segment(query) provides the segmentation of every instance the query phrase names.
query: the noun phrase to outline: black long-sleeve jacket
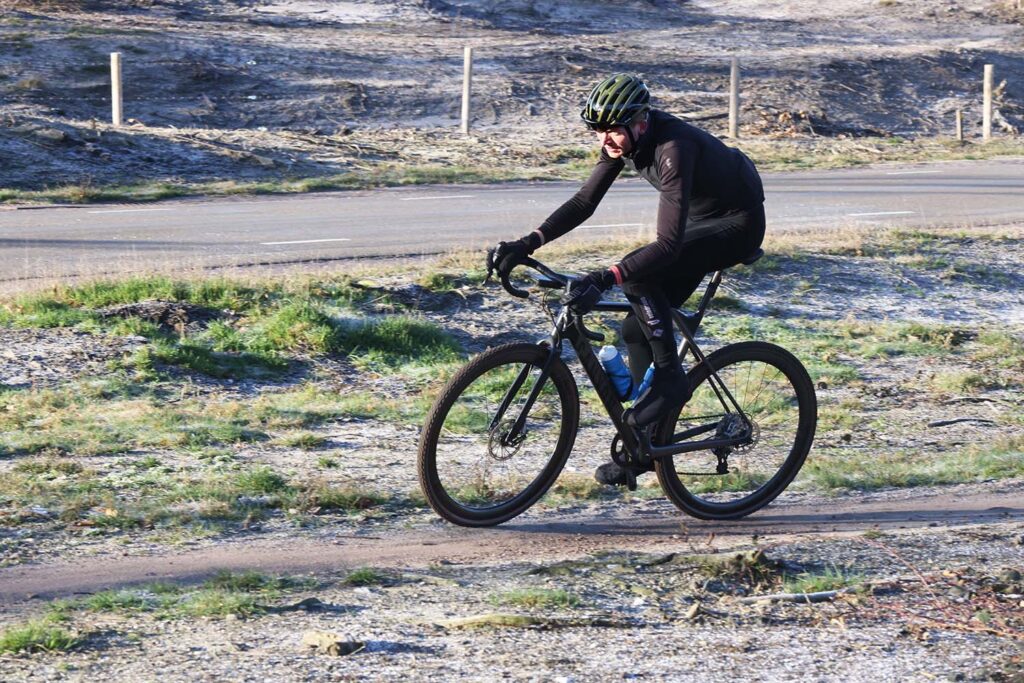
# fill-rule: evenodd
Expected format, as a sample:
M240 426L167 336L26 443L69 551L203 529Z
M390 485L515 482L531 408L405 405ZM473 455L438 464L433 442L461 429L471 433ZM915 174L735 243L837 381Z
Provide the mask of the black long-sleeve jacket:
M652 109L648 129L638 142L636 152L628 159L613 159L604 151L587 181L573 197L551 214L539 229L545 243L565 234L588 219L627 162L660 193L655 241L628 256L616 266L622 280L638 280L672 263L681 254L686 224L756 207L764 201L763 186L753 163L741 151L727 146L714 136L665 112Z

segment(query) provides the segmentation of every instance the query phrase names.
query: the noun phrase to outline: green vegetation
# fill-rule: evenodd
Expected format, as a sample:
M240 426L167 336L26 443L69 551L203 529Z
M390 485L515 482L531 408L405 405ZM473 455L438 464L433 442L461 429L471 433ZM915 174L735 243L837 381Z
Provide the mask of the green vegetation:
M993 444L947 453L923 455L915 452L876 452L852 454L831 454L827 457L810 458L802 469L800 476L801 483L823 490L852 489L859 490L871 490L889 487L903 487L943 485L998 479L1024 477L1024 440L1018 437L1000 440Z
M950 160L969 160L1021 155L1021 142L1011 138L1002 138L983 144L940 138L905 139L896 137L878 138L861 138L845 140L818 137L814 138L787 140L750 139L739 141L738 146L753 158L761 171L801 170L816 168L848 168L889 162L904 163Z
M359 517L426 503L420 498L381 492L355 484L333 485L315 477L339 477L357 452L335 450L326 425L339 420L378 420L419 427L440 383L452 376L464 358L449 335L388 301L386 293L352 275L268 281L145 277L61 287L0 302L0 325L23 327L70 327L96 334L138 334L150 340L145 350L118 364L103 378L81 378L46 388L0 388L0 510L6 523L94 528L103 531L157 529L157 535L211 534L272 519L298 525L316 523L316 515L334 511ZM823 491L925 485L1024 476L1020 443L1012 439L946 454L894 451L890 446L856 452L844 446L881 424L886 394L876 394L874 379L890 359L909 359L923 369L912 381L883 388L932 401L968 394L963 400L993 400L998 426L1024 425L1024 418L1004 406L1013 390L1024 386L1024 340L1015 329L863 319L790 318L744 307L741 299L717 297L715 307L731 311L708 317L703 326L714 344L761 338L789 348L807 365L819 388L819 441L796 485ZM966 240L1002 238L896 230L829 247L857 257L894 257L904 267L947 269ZM482 278L478 254L455 252L430 265L416 283L435 292L460 292ZM622 497L661 495L651 476L637 493L625 494L597 485L590 476L564 474L552 488L543 504L560 505ZM324 354L342 358L371 384L380 375L388 376L388 393L358 388L319 368ZM738 469L726 477L704 477L691 482L696 493L749 490L764 478ZM553 265L595 259L606 250L628 251L629 239L612 245L574 244L550 252ZM310 450L293 470L266 467L252 453L269 449ZM475 396L484 402L500 399L513 375L496 371L474 383ZM467 400L453 411L451 424L479 430L490 418ZM606 423L594 390L583 382L584 426ZM217 377L270 377L274 383L234 382L182 381L182 370ZM550 384L533 412L539 424L558 410ZM768 266L787 270L808 252L782 250ZM457 495L467 503L492 501L496 492L469 488ZM592 325L615 338L619 319ZM767 401L759 417L766 428L774 414ZM738 269L737 277L758 277L752 269ZM690 404L696 410L702 406L699 393Z
M324 446L328 440L326 437L310 432L304 432L291 433L283 436L273 441L275 445L292 448L299 448L303 450L315 450Z
M392 583L395 579L387 573L373 568L365 567L356 570L347 575L343 582L344 583L351 586L361 586L384 585Z
M281 598L285 593L311 588L316 581L293 577L270 576L255 572L235 573L224 571L195 587L166 584L152 584L135 588L126 588L103 591L81 599L55 601L50 607L50 620L68 620L77 612L118 613L132 615L151 613L159 619L176 619L194 617L256 616L272 609L267 603Z
M783 575L783 591L790 593L810 593L835 590L856 586L864 582L863 576L846 572L832 565L819 572L806 572L795 575Z
M860 378L855 361L876 361L890 357L911 356L929 357L977 351L982 357L992 357L986 342L976 343L978 336L974 331L943 323L932 324L876 320L871 321L848 319L839 321L773 318L731 314L727 316L709 317L703 326L707 333L723 342L732 342L750 339L760 339L776 343L788 349L803 360L813 379L832 385L848 384ZM999 336L998 340L1009 348L1013 343L1012 339Z
M153 469L118 467L105 474L89 468L67 473L54 468L45 469L45 459L29 470L18 468L0 476L0 507L12 506L16 509L43 508L46 517L60 524L118 529L168 527L256 521L277 509L297 518L324 512L355 513L395 504L409 504L387 495L353 485L333 486L318 480L291 480L269 467L262 466L224 471L218 464L207 469L160 472ZM17 523L21 516L6 517L9 523Z
M91 332L142 335L152 342L125 365L148 376L154 373L161 364L177 366L214 377L224 378L254 376L285 370L290 365L288 354L346 354L362 369L386 373L413 362L425 366L459 359L459 348L448 335L435 326L415 318L400 316L365 317L356 313L355 306L367 293L345 276L334 279L306 280L295 283L272 281L249 283L219 279L188 281L157 277L98 282L72 287L61 287L43 294L26 295L0 305L0 323L20 327L73 327ZM187 322L197 320L199 329L192 330Z
M510 591L491 596L488 600L494 605L510 605L528 608L570 608L579 606L581 602L577 595L561 589L528 588Z
M4 653L43 652L66 651L72 648L80 642L80 638L61 627L54 624L49 620L44 619L31 621L21 625L10 627L0 632L0 654Z
M454 363L437 367L412 365L400 369L413 375L404 379L410 386L410 395L396 397L380 396L369 391L338 392L311 382L281 391L230 400L212 394L181 399L180 389L173 381L142 383L119 376L103 379L84 379L52 389L17 390L0 387L0 457L20 454L93 455L128 453L142 449L177 449L193 452L198 456L212 448L231 448L262 442L281 447L310 449L322 446L325 438L309 432L310 428L341 418L377 419L406 424L420 424L433 397L432 388L447 378ZM280 434L275 441L270 439L270 433Z

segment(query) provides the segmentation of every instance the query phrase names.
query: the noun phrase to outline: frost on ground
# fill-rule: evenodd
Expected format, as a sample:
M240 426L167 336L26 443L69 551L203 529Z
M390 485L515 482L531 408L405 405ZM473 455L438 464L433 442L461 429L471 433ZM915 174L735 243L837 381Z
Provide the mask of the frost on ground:
M582 146L587 139L578 122L579 103L592 83L612 70L637 71L650 81L659 107L692 118L716 133L724 133L729 60L738 56L744 69L742 127L745 137L952 136L955 111L962 109L969 137L981 126L981 66L996 66L996 131L1015 135L1022 124L1021 57L1022 15L1009 1L845 0L830 3L828 12L809 11L806 3L773 0L717 1L550 2L537 0L342 2L190 2L151 0L130 3L5 0L0 29L0 188L38 189L69 183L89 187L145 181L185 182L278 180L297 177L358 174L391 163L459 167L483 164L520 173L565 162L563 146ZM475 46L474 137L458 135L463 47ZM127 128L110 128L109 52L123 53Z
M898 232L830 240L827 248L795 250L772 242L762 263L726 273L727 298L712 309L702 337L711 348L727 339L737 323L795 350L808 365L828 354L807 341L825 333L878 342L878 352L852 346L828 361L857 372L855 382L818 376L819 432L802 476L772 506L742 522L712 523L681 517L646 477L638 493L554 494L514 522L494 530L462 530L443 523L418 502L357 512L266 510L261 517L202 528L161 526L119 529L89 521L65 523L48 510L15 508L0 501L1 624L6 628L55 611L80 642L67 653L0 654L0 673L5 680L92 680L100 676L134 680L278 680L431 678L540 680L679 679L735 680L739 671L764 680L1013 680L1021 675L1024 551L1023 480L969 472L960 483L861 487L864 476L884 474L902 459L947 467L1002 443L1007 461L1022 458L1020 347L1024 249L1018 231L974 232ZM406 496L415 490L415 426L348 417L310 428L321 440L312 450L260 442L226 449L231 468L260 468ZM413 309L451 332L468 352L543 335L548 317L535 298L526 303L467 281L433 292L407 274L380 274L368 313ZM27 389L58 388L145 343L140 340L34 329L3 331L12 342L0 356L0 381ZM313 359L314 374L231 382L180 375L169 406L193 395L217 402L270 396L301 383L385 397L412 396L416 382L356 371L344 357ZM190 450L137 451L77 458L126 500L142 499L165 477L208 476L215 464ZM213 609L194 585L222 568L302 575L306 578L278 591L222 593ZM606 457L612 431L589 404L566 476L577 488ZM944 349L923 355L883 350L893 330L927 337ZM595 254L571 251L550 256L564 268L585 271ZM0 477L47 458L14 453L0 461ZM304 642L345 643L346 657L312 650ZM109 585L128 591L87 604L90 594ZM820 603L766 596L823 593ZM829 474L847 476L848 488L820 483ZM80 601L53 608L49 600L62 594ZM986 351L993 338L1004 344L1001 357ZM357 586L352 571L372 567ZM176 584L174 589L147 586L157 580ZM153 475L133 474L146 461Z

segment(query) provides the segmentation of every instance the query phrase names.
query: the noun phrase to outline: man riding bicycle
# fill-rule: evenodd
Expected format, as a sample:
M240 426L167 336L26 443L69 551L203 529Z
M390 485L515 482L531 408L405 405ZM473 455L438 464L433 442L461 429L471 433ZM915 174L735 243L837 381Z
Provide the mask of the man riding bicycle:
M765 233L764 197L761 180L751 160L740 151L726 146L714 136L650 105L650 91L639 77L616 73L595 85L581 113L582 120L596 133L603 149L591 175L578 192L554 212L536 230L516 241L498 243L493 257L500 274L506 275L541 246L571 231L589 218L626 163L660 192L655 241L625 255L618 263L590 273L574 283L564 302L581 314L591 309L611 285L620 284L633 309L621 326L635 387L653 362L655 372L649 388L625 414L625 422L635 428L647 426L689 400L690 388L679 361L672 326L671 308L678 307L691 295L706 274L735 265L759 248ZM601 484L626 485L627 474L612 461L600 466L594 476Z

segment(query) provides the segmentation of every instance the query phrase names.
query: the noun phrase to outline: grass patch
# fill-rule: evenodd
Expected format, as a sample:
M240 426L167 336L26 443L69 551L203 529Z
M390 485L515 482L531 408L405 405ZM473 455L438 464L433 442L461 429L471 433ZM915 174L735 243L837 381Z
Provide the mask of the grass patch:
M449 376L449 364L426 373L427 366L410 366L418 374L423 367L423 378L413 380L408 394L401 397L379 396L369 391L340 392L311 384L280 392L266 392L252 399L225 400L213 395L182 399L180 388L158 383L142 383L115 377L98 380L84 379L52 389L0 390L0 456L46 454L52 459L67 461L57 455L105 455L155 449L182 449L201 454L212 449L223 450L270 440L269 432L278 433L276 445L313 449L322 446L327 440L308 429L341 418L371 419L420 425L433 398L432 388ZM29 467L46 469L75 467L68 462L46 464L34 461Z
M274 594L285 591L311 588L316 582L310 579L288 576L274 576L252 571L238 573L227 571L220 571L213 577L202 584L202 588L232 592L259 593L269 593Z
M354 312L354 304L366 294L348 278L303 280L296 283L262 282L248 283L217 279L189 281L152 277L57 288L45 294L28 295L0 304L0 323L20 327L72 327L93 332L143 335L152 341L124 366L152 377L161 365L175 366L214 377L229 378L256 376L288 369L288 354L347 354L361 369L391 373L409 364L430 365L460 360L460 349L452 337L433 324L408 316L361 317ZM200 330L186 333L189 328L165 319L171 315L200 321ZM121 306L119 316L110 314L111 306ZM156 308L143 302L159 302Z
M731 315L706 319L704 326L708 334L724 342L735 342L753 339L769 341L785 347L802 360L815 381L833 385L849 384L860 376L857 367L848 358L870 361L900 356L929 357L964 352L968 343L976 338L976 332L946 324L929 324L910 322L845 320L831 321L768 318L749 315Z
M833 455L826 459L810 458L801 471L800 478L802 482L824 490L874 490L891 487L934 486L1024 477L1024 439L1018 437L1001 440L989 446L945 454L920 454L911 452L877 453L850 455Z
M17 81L12 85L12 89L16 91L34 91L43 89L46 85L44 81L37 77L28 77Z
M328 441L327 437L310 432L299 432L285 435L274 440L274 445L282 446L288 448L297 448L303 450L315 450L324 446Z
M806 572L795 575L783 575L783 591L789 593L811 593L836 590L859 585L865 581L863 576L846 572L832 565L819 572Z
M926 385L935 393L941 395L953 395L974 393L981 390L996 388L1000 386L999 380L991 375L968 370L952 370L937 373L929 377Z
M1024 372L1024 337L1000 330L984 330L979 334L976 346L971 352L971 356L977 360L994 362L997 367Z
M365 567L356 570L348 574L343 581L344 584L351 586L368 586L385 585L393 582L393 577L387 573L373 568Z
M61 627L46 620L34 620L21 625L10 627L0 632L0 653L21 653L67 651L71 649L80 642L80 638Z
M52 470L0 474L0 505L25 511L7 519L11 523L27 520L49 519L51 523L123 529L218 525L227 522L247 523L258 520L279 509L288 515L311 515L324 512L359 513L396 502L390 495L352 485L330 486L320 481L291 481L272 468L264 466L224 472L224 466L214 464L208 470L176 472L160 468L119 468L106 474L86 469L70 474L55 475Z
M752 139L739 141L738 146L751 156L761 171L799 170L822 168L849 168L889 162L900 163L993 158L1020 155L1023 151L1021 141L1009 138L994 140L986 144L962 142L947 138L924 138L916 139L890 138L859 138L848 140L825 138L812 138L788 140Z
M491 596L489 600L493 604L498 605L515 606L534 609L543 608L571 608L579 606L581 602L578 596L570 592L560 589L549 589L531 588L505 592Z
M175 605L171 609L180 617L225 617L231 615L249 617L265 612L265 607L257 604L255 596L216 589L207 589L194 592L185 596Z
M592 500L599 500L609 497L609 488L600 484L591 476L586 476L573 473L563 472L555 483L549 490L545 497L547 501L556 504L565 501Z
M49 606L49 617L53 620L68 620L74 612L117 613L131 615L150 613L160 619L176 619L194 617L225 617L231 615L246 617L263 614L269 607L266 603L280 598L284 593L307 589L317 584L314 580L287 576L272 576L256 572L237 573L222 571L198 586L189 587L172 584L152 584L139 587L108 590L80 599L56 601Z
M169 404L159 391L139 392L123 387L118 381L104 382L83 381L60 388L0 393L0 453L18 454L55 453L86 455L129 453L136 449L175 448L191 450L264 441L268 438L258 421L246 412L243 404L196 400L187 400Z

